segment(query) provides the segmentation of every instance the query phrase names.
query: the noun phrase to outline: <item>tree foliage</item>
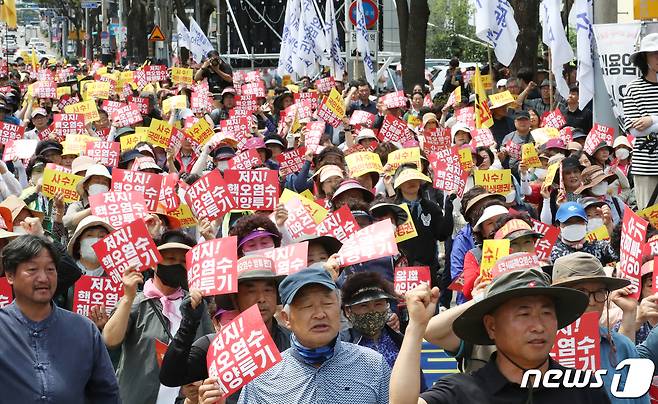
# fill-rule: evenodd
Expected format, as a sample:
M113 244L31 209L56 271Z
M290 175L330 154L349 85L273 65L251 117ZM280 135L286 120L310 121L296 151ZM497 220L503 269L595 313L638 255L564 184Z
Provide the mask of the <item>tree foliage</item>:
M470 0L430 0L430 18L427 35L427 58L444 58L448 59L455 56L465 61L474 61L485 62L487 58L486 47L482 46L459 37L457 33L479 41L475 35L475 27L471 25L473 16L473 8Z

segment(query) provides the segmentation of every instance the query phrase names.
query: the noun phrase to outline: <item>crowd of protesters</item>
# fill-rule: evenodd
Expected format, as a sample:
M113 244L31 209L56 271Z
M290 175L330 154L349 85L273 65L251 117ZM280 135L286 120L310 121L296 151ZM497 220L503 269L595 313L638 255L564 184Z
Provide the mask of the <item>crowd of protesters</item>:
M579 402L649 403L650 394L623 400L610 393L616 365L627 357L658 361L658 295L653 292L654 256L658 254L655 206L658 193L655 137L658 49L649 48L656 34L650 34L631 58L643 75L628 86L624 107L626 131L612 139L592 118L591 106L578 109L578 84L571 79L568 99L559 96L549 75L487 66L483 71L464 70L454 58L442 89L421 82L408 92L376 93L366 81L347 81L327 74L295 81L266 72L234 70L214 51L204 63L184 71L146 64L121 67L94 62L72 66L46 60L0 66L0 113L5 161L0 161L0 237L2 280L10 287L0 301L0 375L8 388L0 402L105 403L446 403ZM130 263L116 280L107 269L115 254L99 255L98 243L123 227L102 214L93 201L118 189L116 173L124 170L173 180L174 203L163 191L140 216L161 257L145 271ZM599 321L600 368L608 370L603 387L536 389L519 386L526 370L564 369L549 355L558 331L586 313L595 313ZM254 379L225 394L231 378L215 377L209 364L219 338L255 305L281 359ZM230 209L215 217L189 203L194 185L216 171L276 171L277 204L261 210ZM212 240L234 238L236 292L208 295L189 285L194 248ZM432 386L425 385L420 358L423 338L455 358L462 373L444 377ZM75 314L81 286L88 278L103 278L122 293L114 306L96 305L83 315ZM380 249L354 240L369 227L391 230L397 251L350 264L345 262L346 250ZM308 246L303 268L281 273L267 251L303 243ZM410 290L400 289L399 268L427 267L427 281ZM341 228L349 234L320 231L326 217L348 212L355 222ZM86 119L76 134L61 126L61 117L88 100L94 106L75 110ZM53 171L79 176L74 201L64 195L64 185L46 174ZM87 152L95 142L116 144L120 152L114 162ZM496 79L488 91L507 101L484 101L476 88L487 73ZM648 220L635 251L627 245L640 218ZM149 135L160 121L170 130L166 146ZM492 241L505 243L508 250L489 266ZM496 271L502 259L528 256L512 270ZM297 232L299 211L313 218L311 231ZM138 119L128 125L122 113L139 103ZM638 260L635 283L625 268L631 254ZM439 168L448 155L460 157L455 167ZM175 213L187 202L191 217L186 221ZM213 131L201 140L195 131L202 124ZM510 173L484 182L481 173ZM461 178L448 187L444 181L447 172ZM474 117L484 109L491 115L488 123ZM390 129L393 121L403 123L402 132ZM200 199L222 199L210 191ZM320 118L329 110L336 122ZM34 148L21 153L13 144ZM232 126L241 116L249 124ZM254 259L270 264L253 268ZM245 370L232 367L235 378ZM240 190L241 182L227 188Z

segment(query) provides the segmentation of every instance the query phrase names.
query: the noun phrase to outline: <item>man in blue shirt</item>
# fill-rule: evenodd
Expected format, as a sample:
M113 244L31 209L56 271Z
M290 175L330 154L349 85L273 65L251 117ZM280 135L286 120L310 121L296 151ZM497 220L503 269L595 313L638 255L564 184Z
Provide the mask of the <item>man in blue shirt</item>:
M118 387L110 359L98 329L91 320L59 308L52 303L57 284L58 253L53 245L45 239L27 234L12 241L2 250L2 262L8 282L12 285L15 297L14 302L0 311L0 378L6 391L0 398L0 403L34 403L41 402L74 404L95 403L107 404L119 402Z
M308 268L288 276L280 285L279 290L284 309L282 319L292 331L291 347L281 354L283 360L244 387L238 403L266 403L271 404L316 403L367 404L388 403L390 369L382 355L368 348L345 342L340 340L340 304L336 285L328 272L321 268ZM212 402L221 395L212 378L206 380L200 389L200 402Z
M20 125L20 121L17 117L12 114L12 110L6 101L5 97L0 94L0 122L10 123L11 124Z

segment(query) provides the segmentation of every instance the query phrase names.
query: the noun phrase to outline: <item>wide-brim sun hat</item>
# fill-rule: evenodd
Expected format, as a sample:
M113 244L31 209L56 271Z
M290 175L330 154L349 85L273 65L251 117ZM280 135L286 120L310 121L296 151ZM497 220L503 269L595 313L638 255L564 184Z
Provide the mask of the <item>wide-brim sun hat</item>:
M481 194L474 197L469 201L465 209L465 215L478 203L486 199L490 198L496 200L502 204L506 203L506 199L504 195L486 192L486 193Z
M115 229L104 219L97 216L91 215L82 219L78 224L73 235L71 237L67 245L67 251L69 255L73 256L73 248L75 244L78 240L84 231L92 227L100 226L106 229L111 234Z
M334 193L332 197L332 201L336 200L338 196L350 190L359 190L362 194L365 201L369 203L374 199L374 195L357 181L353 179L347 179L342 181Z
M404 183L413 180L418 180L422 182L426 182L430 183L432 182L430 178L416 169L410 168L406 168L396 176L394 183L394 188L398 189L397 188Z
M642 38L639 49L630 55L630 59L631 63L635 63L638 56L643 53L653 52L658 51L658 33L651 33Z
M278 288L282 280L286 278L286 275L277 275L274 263L272 259L259 255L251 255L240 258L237 263L237 268L238 272L237 279L238 283L252 281L271 281L275 283L277 291L277 303L280 303ZM218 306L225 310L234 310L236 309L232 302L231 296L238 294L224 294L217 296L215 300Z
M474 231L478 231L482 223L497 216L508 214L509 210L505 207L500 205L487 206L473 228Z
M87 167L85 176L76 186L76 190L81 197L86 196L86 191L84 191L84 185L94 176L99 176L112 180L112 176L111 175L106 167L100 164L94 164Z
M571 287L579 283L590 282L599 282L604 284L607 289L611 291L623 288L629 285L631 280L607 276L605 271L601 263L597 258L590 254L582 252L575 252L556 259L553 264L553 268L552 277L554 286Z
M391 203L381 202L383 203L378 203L370 207L369 211L373 217L378 218L383 216L389 211L395 215L396 219L396 226L399 226L403 224L407 221L409 217L407 213L403 208L398 205Z
M587 167L582 171L581 175L583 183L575 192L577 194L581 194L584 190L590 189L604 181L606 181L609 185L613 183L617 178L616 174L605 174L600 166L596 165L592 165Z
M490 338L482 320L484 316L491 313L511 299L532 296L545 296L550 298L554 301L558 330L572 323L580 317L586 309L588 304L588 297L583 293L574 289L562 287L551 286L549 277L539 269L530 269L507 272L495 279L486 289L484 298L470 307L454 321L452 327L455 334L465 341L477 345L492 345L496 342Z

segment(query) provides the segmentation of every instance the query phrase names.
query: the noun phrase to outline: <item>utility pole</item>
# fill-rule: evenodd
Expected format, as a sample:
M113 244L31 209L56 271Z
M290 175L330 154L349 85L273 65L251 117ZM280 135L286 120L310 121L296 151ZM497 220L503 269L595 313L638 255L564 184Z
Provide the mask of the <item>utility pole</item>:
M619 133L618 126L618 122L612 110L605 82L602 75L598 52L594 52L593 56L594 80L593 115L593 121L615 129L615 138ZM604 2L600 1L594 1L593 10L593 16L594 24L617 23L618 15L618 0L608 0Z
M105 57L109 56L110 36L108 31L107 18L107 0L101 0L101 23L102 31L99 35L101 39L101 55L102 53L101 59L106 62Z
M221 54L221 49L220 45L221 43L220 39L220 35L221 29L220 31L221 21L220 13L221 7L221 0L216 0L216 41L217 51Z

